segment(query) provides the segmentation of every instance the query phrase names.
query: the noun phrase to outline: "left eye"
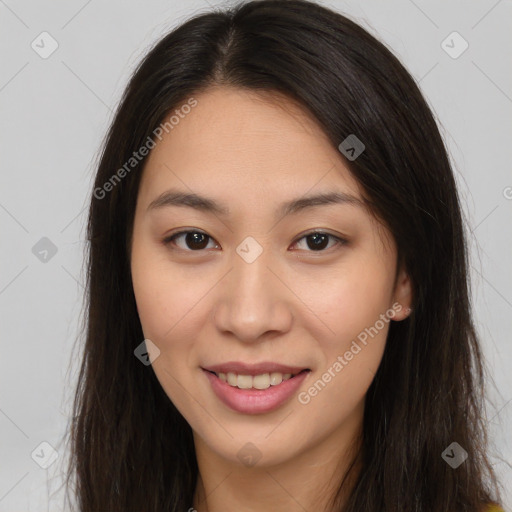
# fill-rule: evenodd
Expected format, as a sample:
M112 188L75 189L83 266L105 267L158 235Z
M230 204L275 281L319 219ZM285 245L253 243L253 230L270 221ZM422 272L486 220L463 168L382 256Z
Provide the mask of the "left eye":
M348 242L346 240L328 233L323 232L319 231L314 231L302 236L296 243L303 239L307 240L306 245L307 243L308 248L313 249L313 252L321 252L325 249L328 244L329 238L335 241L337 245L341 246ZM334 246L330 246L330 248Z
M162 242L165 246L171 244L178 245L174 242L181 237L185 236L185 242L189 249L190 250L184 249L188 252L195 252L200 251L206 248L208 239L214 240L212 237L200 231L191 230L187 231L182 231L165 238ZM343 245L347 243L346 240L328 233L317 231L316 231L305 234L294 243L298 244L300 240L306 239L308 248L313 250L310 252L323 252L328 244L329 239L335 240L336 244Z

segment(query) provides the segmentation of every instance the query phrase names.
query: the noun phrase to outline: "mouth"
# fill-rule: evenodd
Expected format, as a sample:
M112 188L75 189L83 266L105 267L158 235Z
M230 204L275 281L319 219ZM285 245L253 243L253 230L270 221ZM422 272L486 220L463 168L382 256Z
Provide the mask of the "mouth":
M217 372L210 370L202 369L214 375L220 380L233 387L237 387L239 389L265 390L272 386L278 386L283 382L295 378L302 374L312 371L308 368L292 373L272 372L262 373L254 375L232 372Z
M311 372L311 369L296 370L296 373L283 374L279 372L261 373L255 375L237 374L233 372L226 373L202 368L203 373L207 378L211 389L220 401L234 411L244 414L259 414L268 413L281 407L290 401L291 397L297 393Z

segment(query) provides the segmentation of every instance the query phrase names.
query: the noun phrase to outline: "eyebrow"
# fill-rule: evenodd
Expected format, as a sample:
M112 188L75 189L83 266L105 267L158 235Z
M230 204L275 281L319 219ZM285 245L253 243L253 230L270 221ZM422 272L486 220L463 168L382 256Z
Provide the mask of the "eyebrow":
M187 193L177 190L168 190L159 196L149 204L147 211L157 210L162 208L175 206L182 207L189 207L203 212L216 214L220 216L228 216L230 212L229 208L216 202L215 200L193 193ZM308 208L325 205L340 204L345 204L360 207L365 206L362 200L350 194L339 191L331 191L298 198L281 204L275 212L276 217L282 217L300 212Z

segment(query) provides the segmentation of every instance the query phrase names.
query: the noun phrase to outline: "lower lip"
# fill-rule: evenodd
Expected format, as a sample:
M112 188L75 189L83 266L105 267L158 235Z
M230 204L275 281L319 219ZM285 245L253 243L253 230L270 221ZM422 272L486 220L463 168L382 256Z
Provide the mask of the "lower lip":
M275 410L286 402L299 388L310 371L305 371L279 384L263 390L251 389L241 389L231 386L209 371L203 370L217 396L225 405L238 412L248 414L255 414L266 413Z

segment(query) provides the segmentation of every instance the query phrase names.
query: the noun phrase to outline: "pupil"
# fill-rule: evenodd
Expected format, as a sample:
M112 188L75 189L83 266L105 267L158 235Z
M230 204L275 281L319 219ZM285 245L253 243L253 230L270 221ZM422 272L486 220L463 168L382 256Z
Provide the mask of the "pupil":
M311 249L320 249L325 248L326 244L325 243L328 239L327 235L319 233L317 233L308 236L308 247ZM313 245L309 244L309 240L310 240L312 239L316 240L313 244ZM324 240L319 240L322 239Z
M204 242L207 240L205 235L201 233L188 233L186 236L186 241L189 248L194 249L201 249L205 247L202 247L207 245L208 244ZM195 244L199 244L198 248ZM202 237L203 241L201 243L201 239Z

